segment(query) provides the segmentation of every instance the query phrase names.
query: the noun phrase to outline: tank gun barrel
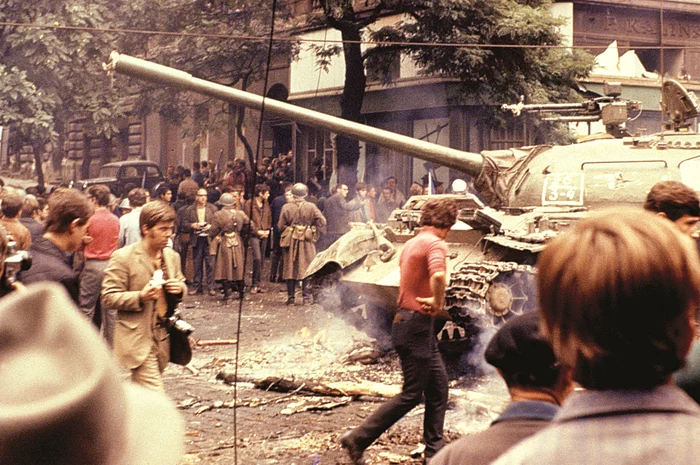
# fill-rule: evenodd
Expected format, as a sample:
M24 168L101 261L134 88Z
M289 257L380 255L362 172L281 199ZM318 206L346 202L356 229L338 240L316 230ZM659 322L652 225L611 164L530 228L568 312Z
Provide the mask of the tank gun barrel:
M102 66L109 72L114 71L128 76L201 94L260 111L264 105L265 112L314 127L322 128L428 161L461 171L476 177L481 171L484 159L480 154L460 151L403 135L365 125L268 98L195 77L183 71L115 52L110 53L110 62Z

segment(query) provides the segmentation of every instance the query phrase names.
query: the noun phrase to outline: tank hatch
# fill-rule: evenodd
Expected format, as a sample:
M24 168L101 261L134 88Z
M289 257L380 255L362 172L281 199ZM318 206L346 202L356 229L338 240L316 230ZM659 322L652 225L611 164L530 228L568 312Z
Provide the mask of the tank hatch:
M698 101L695 95L692 91L688 91L680 84L674 80L670 79L663 82L662 89L662 110L667 119L665 123L665 130L671 130L675 132L687 129L691 125L688 120L698 116Z

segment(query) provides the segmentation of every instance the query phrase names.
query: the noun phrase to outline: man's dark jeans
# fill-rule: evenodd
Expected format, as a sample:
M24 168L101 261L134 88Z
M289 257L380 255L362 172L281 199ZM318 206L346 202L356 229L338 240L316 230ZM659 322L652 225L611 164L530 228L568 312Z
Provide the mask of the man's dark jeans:
M205 289L209 290L214 289L214 278L213 273L215 257L209 254L209 242L207 237L197 237L193 247L193 257L194 275L193 284L196 290L201 292ZM202 276L204 271L207 276ZM202 282L206 278L206 283Z
M250 247L252 251L253 264L252 283L253 287L257 286L261 280L263 264L263 260L267 246L268 238L262 239L256 236L255 236L250 238Z
M429 458L435 455L443 446L443 428L448 396L448 381L445 366L437 346L437 341L434 331L434 319L414 311L399 309L393 323L391 336L393 345L399 355L404 379L402 392L381 405L363 424L351 432L351 438L360 448L365 449L385 431L420 403L425 394L424 430L425 456Z

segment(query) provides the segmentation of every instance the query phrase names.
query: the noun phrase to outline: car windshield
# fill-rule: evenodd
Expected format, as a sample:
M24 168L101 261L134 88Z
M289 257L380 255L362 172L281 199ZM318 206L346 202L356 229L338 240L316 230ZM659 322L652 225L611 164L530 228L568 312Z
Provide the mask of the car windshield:
M118 171L118 167L112 166L103 166L102 168L101 166L99 177L101 177L116 178L117 176Z

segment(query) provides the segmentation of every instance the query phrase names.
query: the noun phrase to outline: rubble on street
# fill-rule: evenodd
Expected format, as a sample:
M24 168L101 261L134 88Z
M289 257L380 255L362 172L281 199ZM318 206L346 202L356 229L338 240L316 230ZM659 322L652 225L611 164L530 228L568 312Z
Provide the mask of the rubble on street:
M216 296L188 296L181 306L183 317L198 329L192 335L195 341L192 362L186 368L171 364L164 374L166 391L177 404L186 421L186 454L182 464L309 465L345 465L351 462L337 442L339 435L360 423L387 397L399 391L402 382L398 359L393 351L383 351L376 347L373 340L318 304L287 306L281 284L266 283L265 293L245 295L241 309L240 334L236 334L240 302L220 303ZM485 429L507 403L507 393L502 382L492 373L451 381L450 405L445 424L446 440L453 440L464 434ZM422 406L418 406L366 451L368 464L422 464Z

